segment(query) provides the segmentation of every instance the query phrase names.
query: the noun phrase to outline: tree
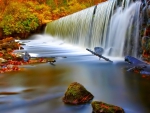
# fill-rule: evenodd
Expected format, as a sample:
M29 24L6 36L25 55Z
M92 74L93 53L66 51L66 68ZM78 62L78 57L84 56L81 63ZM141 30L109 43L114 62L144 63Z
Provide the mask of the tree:
M29 10L24 4L15 2L10 2L8 6L2 18L2 20L0 24L0 27L4 30L2 31L6 34L4 35L9 35L13 33L21 33L30 32L31 30L35 30L39 25L39 20L36 15L31 13Z

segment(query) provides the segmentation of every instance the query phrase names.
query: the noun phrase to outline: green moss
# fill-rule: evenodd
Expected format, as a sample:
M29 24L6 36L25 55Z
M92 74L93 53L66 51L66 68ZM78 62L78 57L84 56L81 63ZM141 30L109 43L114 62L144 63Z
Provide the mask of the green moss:
M104 113L124 113L124 110L121 108L120 107L109 104L102 102L94 101L92 102L93 112L96 113L101 113L99 112Z
M63 100L65 103L76 104L85 103L92 99L93 99L93 95L88 91L84 88L85 87L80 84L76 82L75 82L71 84L70 84L66 92L64 98L63 96Z
M73 98L78 98L82 96L82 92L86 92L86 90L83 86L78 83L74 82L76 83L71 84L68 88L66 95L71 95L75 97Z
M4 30L2 31L6 34L4 35L11 35L13 33L21 33L30 32L31 30L35 30L39 25L39 21L36 15L31 13L30 11L23 3L11 2L7 8L3 15L2 20L0 24L0 27Z

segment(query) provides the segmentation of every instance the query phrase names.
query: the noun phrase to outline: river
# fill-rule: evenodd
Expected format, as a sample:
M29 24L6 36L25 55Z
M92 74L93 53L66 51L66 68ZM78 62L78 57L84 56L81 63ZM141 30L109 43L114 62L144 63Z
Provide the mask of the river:
M56 62L54 66L49 63L44 63L32 65L21 66L25 68L23 71L6 73L0 75L0 92L15 92L13 93L0 94L0 113L63 113L92 113L92 108L89 103L84 105L74 106L66 105L62 102L62 98L67 88L70 83L75 82L81 83L84 87L94 95L94 100L102 101L107 103L116 105L122 107L125 111L125 113L150 113L150 80L143 77L139 74L128 72L127 73L126 68L130 65L124 62L124 58L109 57L109 59L113 60L113 63L108 62L93 55L87 51L83 48L81 48L67 44L66 45L63 41L59 41L48 36L37 35L28 40L22 40L21 42L25 43L24 50L17 50L14 52L19 52L28 51L32 56L37 57L56 57Z

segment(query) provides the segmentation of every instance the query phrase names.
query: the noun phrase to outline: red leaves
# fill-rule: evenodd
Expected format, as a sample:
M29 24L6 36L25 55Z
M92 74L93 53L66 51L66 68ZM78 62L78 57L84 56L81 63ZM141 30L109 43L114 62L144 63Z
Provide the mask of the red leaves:
M140 73L141 70L135 69L134 70L135 73Z
M0 73L8 72L12 71L16 71L20 70L19 65L21 65L21 62L15 61L8 61L8 62L2 65L1 66Z
M142 74L142 78L150 80L150 76Z
M14 61L10 60L9 62L8 60L8 64L15 65L21 65L23 63L20 61Z
M90 94L86 96L81 99L81 102L85 102L86 101L90 98L91 98L91 95Z
M9 37L2 40L3 43L8 42L14 41L14 39L15 38Z
M0 71L0 73L8 72L12 71L16 71L20 70L18 66L16 65L10 65L12 66L8 65L3 67L2 67Z
M6 38L2 40L0 40L0 46L2 49L2 51L0 51L0 57L6 60L6 62L0 64L0 73L8 72L12 71L16 71L20 70L19 65L22 65L22 62L20 61L15 61L16 56L12 53L14 49L18 49L20 45L18 44L20 43L15 42L15 39L11 37L7 37L9 38Z
M0 52L0 58L4 59L5 61L4 60L2 64L1 62L3 61L0 61L0 73L8 72L12 71L16 71L20 70L19 66L22 65L37 63L44 63L48 62L46 58L40 58L30 59L30 58L26 61L24 60L22 56L19 56L18 58L17 54L14 54L13 51L14 50L19 48L20 47L19 43L15 42L15 41L11 36L10 38L6 38L2 40L0 40L0 46L2 49ZM27 52L26 54L28 55ZM27 58L26 56L25 58Z
M22 65L30 64L37 63L45 63L48 61L44 58L40 58L36 59L32 59L27 62L22 61L24 60L19 61L15 60L8 60L7 62L0 65L1 66L0 71L0 73L8 72L13 71L19 71L20 70L19 66Z
M0 57L4 56L3 55L2 51L1 53L0 51Z

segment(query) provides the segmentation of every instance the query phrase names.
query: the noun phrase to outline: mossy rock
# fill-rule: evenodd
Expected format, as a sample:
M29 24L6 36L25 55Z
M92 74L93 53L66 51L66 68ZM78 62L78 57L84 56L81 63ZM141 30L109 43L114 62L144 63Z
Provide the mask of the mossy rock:
M97 101L93 101L92 104L93 112L91 113L125 113L123 109L120 107L113 105L102 102Z
M86 90L84 86L76 82L74 82L70 84L66 92L65 93L64 97L63 98L63 102L67 104L78 105L79 104L83 104L89 102L93 99L94 96L88 91Z

